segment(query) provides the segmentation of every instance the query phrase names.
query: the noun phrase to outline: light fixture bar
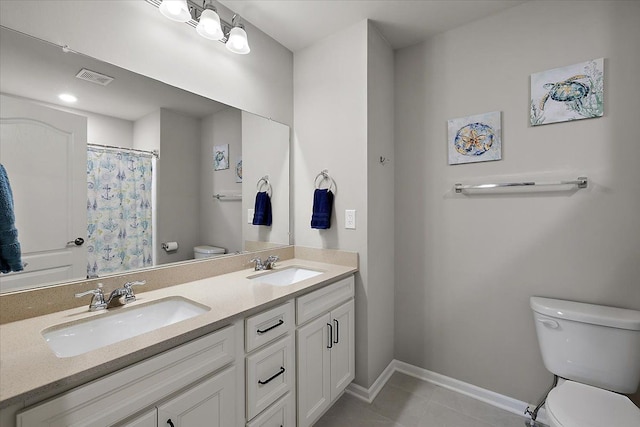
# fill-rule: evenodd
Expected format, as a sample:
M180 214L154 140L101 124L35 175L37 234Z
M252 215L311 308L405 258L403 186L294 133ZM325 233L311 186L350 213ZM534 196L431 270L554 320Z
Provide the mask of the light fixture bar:
M198 19L204 10L202 2L195 2L191 0L187 0L187 4L188 4L191 15L191 19L188 21L186 23L194 28L196 28L198 24ZM232 24L220 18L220 21L224 36L220 41L225 45L228 39L228 35L233 27ZM145 0L149 3L159 8L162 3L162 0Z

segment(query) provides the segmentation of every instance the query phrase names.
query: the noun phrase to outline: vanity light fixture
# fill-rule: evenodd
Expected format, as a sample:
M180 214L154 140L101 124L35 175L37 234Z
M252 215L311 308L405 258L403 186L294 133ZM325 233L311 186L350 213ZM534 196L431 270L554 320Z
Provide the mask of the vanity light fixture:
M229 51L239 54L246 54L250 52L247 34L242 23L238 15L233 15L231 24L222 20L217 12L212 0L203 0L201 5L192 0L147 0L147 2L157 6L162 14L172 20L180 22L185 22L196 28L196 31L203 37L212 40L216 40L224 43Z

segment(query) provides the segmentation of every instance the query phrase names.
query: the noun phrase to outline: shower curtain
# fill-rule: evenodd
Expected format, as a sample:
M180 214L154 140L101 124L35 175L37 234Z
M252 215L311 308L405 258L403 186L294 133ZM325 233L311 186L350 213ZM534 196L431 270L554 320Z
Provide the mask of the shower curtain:
M87 202L88 235L87 244L88 253L87 274L88 278L101 276L105 274L124 271L153 265L152 248L152 180L153 161L151 154L125 151L113 151L100 148L88 147L87 176L88 195Z

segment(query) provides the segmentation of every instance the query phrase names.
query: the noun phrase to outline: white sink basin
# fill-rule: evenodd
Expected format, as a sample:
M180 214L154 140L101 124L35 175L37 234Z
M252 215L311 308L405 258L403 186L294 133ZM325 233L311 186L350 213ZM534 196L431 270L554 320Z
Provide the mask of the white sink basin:
M293 284L316 276L322 274L322 272L300 267L289 267L287 268L279 269L270 273L266 273L251 277L252 282L257 283L268 284L274 286L288 286Z
M171 297L133 307L125 307L81 321L51 327L42 331L43 336L50 347L58 357L62 358L75 356L130 338L188 319L207 312L210 308L181 297Z

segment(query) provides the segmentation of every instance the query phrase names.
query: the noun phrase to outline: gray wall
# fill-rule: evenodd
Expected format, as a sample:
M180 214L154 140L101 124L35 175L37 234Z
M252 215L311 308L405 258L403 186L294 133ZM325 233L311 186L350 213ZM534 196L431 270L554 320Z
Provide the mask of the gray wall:
M200 221L200 170L198 166L201 155L200 143L201 139L201 125L200 120L165 109L160 110L160 159L157 164L157 240L154 244L158 250L158 264L193 259L193 247L201 244L199 227ZM179 247L177 251L169 252L159 249L162 242L178 241Z
M276 245L289 244L290 222L290 130L288 126L247 112L241 112L242 121L241 125L243 154L242 213L240 219L241 231L240 235L245 243L245 249L249 250L252 245L245 242L269 242ZM268 176L271 185L272 225L268 226L248 224L248 209L254 209L258 182L263 176ZM266 186L261 185L259 190L266 191Z
M545 370L539 353L528 298L535 295L640 309L640 227L637 220L640 209L640 150L636 129L640 108L638 73L640 66L640 2L545 2L535 1L442 34L416 46L397 51L395 75L396 137L396 335L395 356L400 360L528 402L535 402L550 384L552 375ZM601 57L605 58L605 117L529 128L529 77L532 73ZM503 161L448 166L446 148L447 119L493 111L503 111ZM582 173L590 178L589 188L578 192L476 197L455 196L451 191L453 183L555 177L574 179Z
M242 202L219 200L213 198L213 194L242 194L242 183L235 183L235 173L236 159L242 155L242 134L241 111L234 108L227 108L201 120L202 121L202 136L200 157L201 183L200 204L201 208L199 245L211 245L225 248L229 254L242 249L242 223L240 219L242 214ZM229 144L229 169L214 171L213 160L213 146Z
M393 358L393 242L393 168L375 164L380 155L388 156L391 146L392 112L393 67L391 50L365 19L294 54L294 136L293 143L294 241L296 245L358 251L360 270L356 277L356 383L368 388ZM327 230L310 229L315 177L326 168L337 184L331 228ZM353 230L344 228L345 209L356 209L357 228ZM385 98L387 105L377 105ZM375 260L376 266L372 267L371 259ZM373 214L373 208L381 208Z

